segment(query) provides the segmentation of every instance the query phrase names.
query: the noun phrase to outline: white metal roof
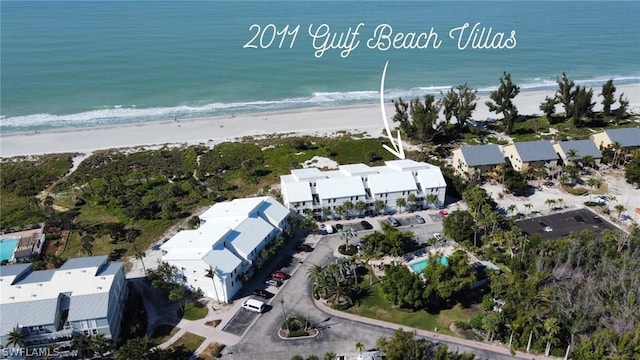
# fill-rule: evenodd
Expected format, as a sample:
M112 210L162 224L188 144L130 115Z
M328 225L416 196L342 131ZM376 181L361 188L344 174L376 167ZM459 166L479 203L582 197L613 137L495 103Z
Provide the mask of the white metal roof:
M415 171L430 166L429 164L422 162L417 162L413 160L409 159L404 159L402 160L395 160L385 161L385 163L388 167L398 171Z
M217 269L219 274L226 274L230 273L242 264L242 259L238 258L233 252L226 248L220 245L208 252L202 259L202 260L206 265L211 267Z
M366 193L361 177L357 176L355 177L334 178L319 180L317 183L317 189L320 199L332 199L349 197L354 196L364 196Z
M258 217L249 217L231 232L228 235L225 239L238 253L246 258L253 250L257 248L264 239L274 230L273 226L262 219Z
M446 182L439 167L431 166L430 168L418 171L417 177L423 192L427 189L446 187Z
M327 177L317 168L305 168L303 169L295 169L291 170L291 174L299 181L306 180L313 180Z
M348 176L360 176L369 174L376 173L376 171L367 165L360 163L355 164L340 165L339 170L344 173Z
M288 203L299 202L312 201L312 194L310 184L308 181L301 181L299 182L283 182L281 185L281 189L283 196Z
M389 172L387 173L383 173L371 175L368 178L368 183L371 190L372 194L377 194L392 193L406 191L417 190L417 185L411 172Z

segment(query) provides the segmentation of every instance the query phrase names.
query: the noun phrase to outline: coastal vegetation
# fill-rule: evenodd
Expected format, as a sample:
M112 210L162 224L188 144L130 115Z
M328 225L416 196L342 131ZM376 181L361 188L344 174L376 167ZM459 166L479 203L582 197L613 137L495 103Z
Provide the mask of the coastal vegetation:
M422 274L411 273L406 267L388 265L381 280L374 277L369 261L385 255L399 256L415 247L412 235L390 227L361 238L362 253L352 252L365 262L364 266L338 263L312 269L313 295L347 311L429 330L436 327L448 330L450 323L471 331L472 337L499 340L515 349L536 351L561 356L569 345L575 359L592 359L592 354L633 356L640 332L640 319L637 313L640 284L640 269L635 261L640 255L640 229L634 227L630 234L605 229L599 238L589 232L575 233L552 243L521 233L487 193L474 183L457 178L449 167L443 167L449 195L463 199L469 210L452 211L443 221L444 233L470 251L491 260L507 271L502 275L486 274L490 281L486 296L467 297L462 295L479 279L464 260L463 252L454 253L447 266L432 260ZM171 227L198 227L194 216L201 209L216 202L256 194L279 196L273 185L285 174L316 156L327 157L341 164L363 162L374 166L393 157L381 148L385 139L345 134L332 138L304 136L251 138L206 147L202 145L101 151L86 157L71 174L75 153L3 160L0 164L1 228L8 231L41 222L46 224L48 245L62 239L62 251L33 260L37 268L56 266L64 258L88 255L135 256L144 262L145 250ZM574 85L565 73L558 79L558 92L539 106L544 116L520 116L513 103L519 88L505 71L499 88L491 95L492 108L504 117L501 124L489 124L487 129L505 131L517 139L538 138L540 130L557 139L587 138L593 129L614 128L626 125L628 100L617 94L611 80L601 90L603 112L594 112L593 90ZM408 152L408 157L441 165L448 152L440 147L471 139L493 142L485 130L469 121L476 106L476 91L463 84L450 91L438 101L433 97L394 102L397 112L394 118L408 137L419 145L420 151ZM179 305L185 317L196 318L204 313L192 299L199 297L169 283L167 269L148 271L148 280ZM626 163L625 174L628 183L640 183L640 152L626 154L614 146L603 150L603 162L616 167ZM530 180L541 180L546 174L535 168L525 175L503 167L495 173L507 189L517 194L527 187ZM582 158L562 167L560 179L569 191L577 191L580 175L593 167L592 159ZM115 355L149 351L152 345L142 338L123 345ZM593 180L584 183L594 191L602 187ZM260 256L266 258L276 250L271 248ZM445 114L445 122L437 122L440 112ZM620 217L624 207L614 207ZM300 219L311 227L311 219Z

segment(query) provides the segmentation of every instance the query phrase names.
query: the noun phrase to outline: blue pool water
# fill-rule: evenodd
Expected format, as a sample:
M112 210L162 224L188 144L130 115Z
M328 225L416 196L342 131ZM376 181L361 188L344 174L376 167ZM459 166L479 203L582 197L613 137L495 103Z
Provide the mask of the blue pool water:
M17 247L19 242L19 238L5 238L0 240L0 261L9 260L13 257L14 252Z
M411 264L410 267L415 273L420 273L428 266L429 260L430 259L425 259L418 262ZM440 263L445 266L448 266L448 261L447 257L443 256L441 257L440 258Z

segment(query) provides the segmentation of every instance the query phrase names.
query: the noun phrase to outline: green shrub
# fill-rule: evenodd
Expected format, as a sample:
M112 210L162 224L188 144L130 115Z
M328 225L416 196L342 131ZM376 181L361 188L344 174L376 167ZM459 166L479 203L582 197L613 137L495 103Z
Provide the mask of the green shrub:
M579 196L586 195L588 192L588 190L584 188L580 187L575 187L563 186L564 190L573 195Z
M349 245L348 248L346 244L343 244L339 246L338 250L340 254L351 256L357 254L357 247L353 245Z

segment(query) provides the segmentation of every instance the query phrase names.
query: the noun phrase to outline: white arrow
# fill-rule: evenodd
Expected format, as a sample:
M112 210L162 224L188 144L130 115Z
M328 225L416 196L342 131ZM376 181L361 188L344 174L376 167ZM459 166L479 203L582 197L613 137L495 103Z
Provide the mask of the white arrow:
M405 156L400 135L400 131L398 131L398 144L395 143L394 138L391 133L390 127L385 113L384 98L384 87L386 72L388 64L387 60L383 71L380 88L380 104L383 121L385 125L386 132L390 140L393 149L386 145L382 145L385 149L400 159L404 159Z

